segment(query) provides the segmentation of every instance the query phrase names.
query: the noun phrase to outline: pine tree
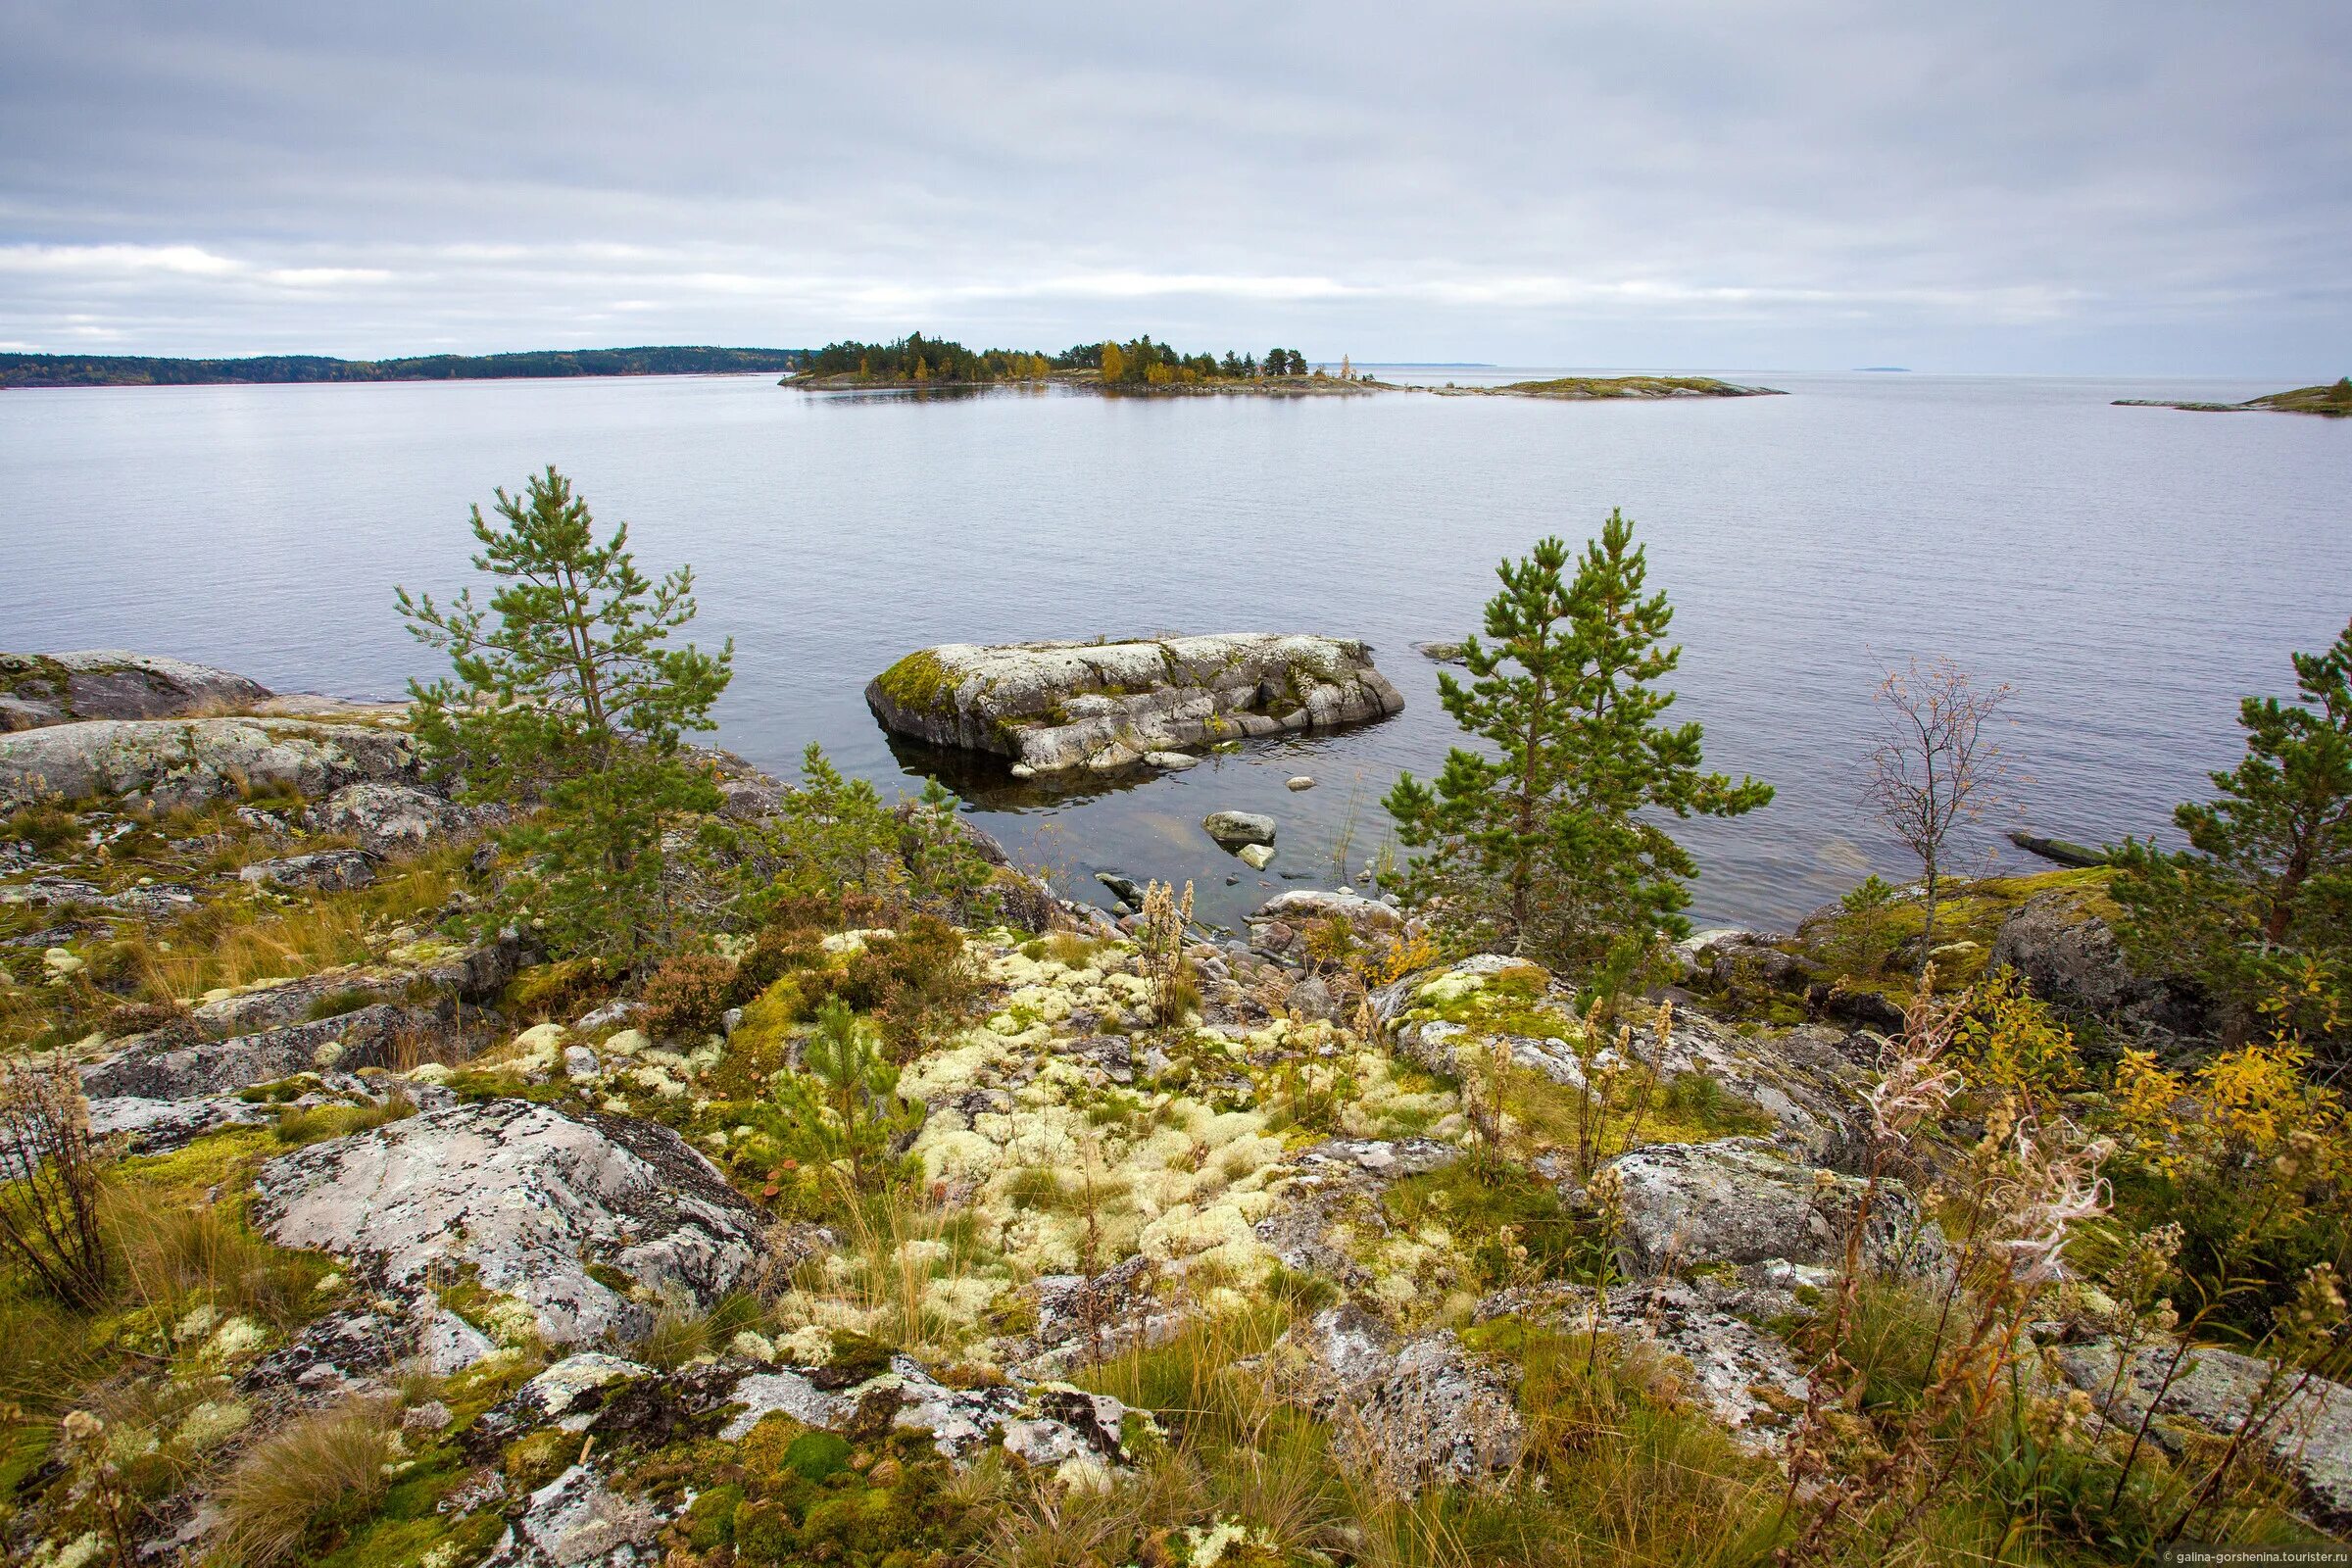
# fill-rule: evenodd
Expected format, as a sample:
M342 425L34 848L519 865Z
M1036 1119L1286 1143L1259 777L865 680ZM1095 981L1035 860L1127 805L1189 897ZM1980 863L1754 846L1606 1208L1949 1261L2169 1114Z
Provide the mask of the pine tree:
M2235 768L2210 775L2220 795L2208 804L2180 804L2174 817L2190 844L2187 852L2166 853L2149 841L2126 841L2112 894L2126 912L2117 934L2140 967L2191 980L2221 1006L2224 1033L2234 1040L2250 1033L2257 1010L2286 1001L2294 1024L2322 1036L2352 1033L2352 623L2326 653L2292 655L2302 704L2247 697L2239 709L2247 754Z
M1473 635L1463 646L1471 683L1440 673L1443 704L1463 730L1488 742L1489 753L1453 748L1432 788L1406 773L1385 800L1405 845L1428 852L1413 862L1414 892L1443 898L1453 922L1468 934L1570 970L1624 975L1647 955L1660 931L1679 934L1694 861L1647 813L1738 815L1771 800L1769 785L1701 771L1701 727L1659 722L1675 694L1653 684L1677 666L1680 649L1660 646L1673 612L1663 593L1644 598L1645 552L1632 547L1632 524L1615 511L1564 584L1568 546L1546 537L1526 560L1497 566L1503 589L1486 607L1486 643Z
M483 607L466 590L446 609L396 588L399 611L418 640L451 656L454 677L411 685L415 735L427 764L456 777L467 799L515 806L529 812L497 836L523 867L507 885L509 905L527 910L555 953L636 956L672 934L662 891L663 834L684 816L717 808L716 784L682 745L685 734L714 728L710 711L731 677L732 640L715 656L666 643L697 612L691 568L682 566L656 585L637 571L623 524L599 545L588 506L552 466L518 496L496 491L497 526L472 510L476 568L504 581Z

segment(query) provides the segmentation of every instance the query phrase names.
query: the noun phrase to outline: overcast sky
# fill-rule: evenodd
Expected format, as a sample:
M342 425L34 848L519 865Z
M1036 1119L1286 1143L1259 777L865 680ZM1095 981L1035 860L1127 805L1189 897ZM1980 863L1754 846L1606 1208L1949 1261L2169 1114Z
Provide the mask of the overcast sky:
M375 355L655 343L789 346L923 329L985 345L1047 347L1148 330L1188 347L1297 345L1311 357L1580 366L2204 373L2308 380L2352 371L2352 3L2343 0L1892 3L1370 4L287 4L0 0L0 348L120 353Z

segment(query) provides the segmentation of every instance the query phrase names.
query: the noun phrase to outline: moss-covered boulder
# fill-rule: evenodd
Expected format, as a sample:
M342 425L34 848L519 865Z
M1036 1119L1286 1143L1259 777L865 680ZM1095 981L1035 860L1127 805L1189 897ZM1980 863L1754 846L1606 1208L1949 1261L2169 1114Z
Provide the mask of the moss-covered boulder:
M869 706L887 730L937 745L995 753L1030 774L1115 770L1140 764L1147 754L1366 721L1401 710L1403 698L1373 665L1370 649L1361 642L1320 636L1247 633L1116 642L937 646L909 654L874 679L865 691Z

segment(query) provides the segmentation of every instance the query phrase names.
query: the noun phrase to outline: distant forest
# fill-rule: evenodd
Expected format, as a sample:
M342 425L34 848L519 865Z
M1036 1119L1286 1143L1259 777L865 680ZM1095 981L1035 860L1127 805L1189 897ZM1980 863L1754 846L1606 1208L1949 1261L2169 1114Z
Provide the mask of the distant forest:
M0 388L74 386L445 380L790 371L808 359L808 350L662 346L573 351L542 351L480 356L439 355L373 361L356 361L315 356L272 356L204 360L138 357L0 353Z
M961 384L1045 380L1056 372L1096 370L1104 384L1143 386L1309 375L1309 365L1297 349L1271 348L1262 359L1243 351L1227 351L1221 358L1205 353L1186 355L1146 335L1124 343L1109 341L1076 345L1058 354L998 349L973 351L956 342L914 334L889 343L836 342L805 355L800 369L810 378L838 377L882 383Z

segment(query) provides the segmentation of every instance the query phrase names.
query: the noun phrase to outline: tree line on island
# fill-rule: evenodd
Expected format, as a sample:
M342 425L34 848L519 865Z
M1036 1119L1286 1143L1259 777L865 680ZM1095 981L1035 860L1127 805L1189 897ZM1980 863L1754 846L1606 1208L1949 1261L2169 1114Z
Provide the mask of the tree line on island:
M971 350L957 342L916 333L889 342L840 341L807 353L794 379L916 386L977 385L1048 381L1056 378L1097 380L1104 386L1138 389L1165 386L1280 381L1292 378L1355 379L1352 362L1345 357L1337 371L1310 364L1298 350L1275 346L1261 357L1243 351L1185 354L1146 333L1130 340L1079 344L1054 354L1004 349Z

